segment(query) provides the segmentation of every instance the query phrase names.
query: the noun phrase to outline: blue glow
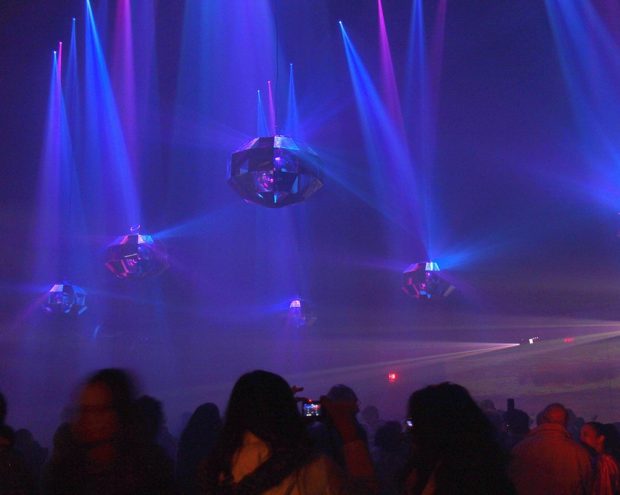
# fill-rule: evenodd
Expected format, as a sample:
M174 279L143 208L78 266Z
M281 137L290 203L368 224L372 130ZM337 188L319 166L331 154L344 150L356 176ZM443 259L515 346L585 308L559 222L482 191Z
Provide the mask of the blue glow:
M579 148L591 169L591 176L588 184L579 178L570 190L576 189L597 203L606 204L617 210L620 199L613 197L620 184L620 149L617 144L620 138L620 124L617 117L617 110L620 106L620 100L617 89L620 79L620 47L611 34L607 25L590 2L582 0L563 2L556 0L546 0L546 7L574 114L581 136ZM610 199L609 190L613 193Z
M431 271L436 272L441 271L437 262L429 261L431 262L426 262L425 267L425 271Z
M33 279L39 283L77 274L81 272L84 255L77 249L70 249L82 224L82 212L79 187L75 170L73 147L61 84L57 52L54 52L52 58L52 70L50 78L47 118L39 178L37 215L35 228L33 233L36 257L33 267Z
M419 204L421 192L418 186L413 163L405 137L391 118L370 76L343 25L341 25L341 32L361 125L368 158L374 170L373 183L377 189L378 202L384 204L388 217L402 229L419 239L426 239L421 234L423 227ZM402 232L393 232L395 251L394 255L400 257L401 251L405 249L402 238ZM406 249L411 249L410 243Z
M292 137L299 137L299 119L295 87L293 66L292 62L289 67L289 85L288 100L287 115L285 127L285 133Z
M257 91L257 137L266 137L270 135L268 127L266 115L264 107L261 96L260 90Z
M102 199L98 193L94 197L100 199L99 210L96 214L103 224L103 212L101 208L104 204L106 212L116 217L116 230L123 230L129 225L138 224L140 219L140 209L132 170L111 85L108 69L90 2L86 0L85 76L87 129L86 147L86 160L92 170L90 176L95 183L90 185L99 191L103 182L106 193Z

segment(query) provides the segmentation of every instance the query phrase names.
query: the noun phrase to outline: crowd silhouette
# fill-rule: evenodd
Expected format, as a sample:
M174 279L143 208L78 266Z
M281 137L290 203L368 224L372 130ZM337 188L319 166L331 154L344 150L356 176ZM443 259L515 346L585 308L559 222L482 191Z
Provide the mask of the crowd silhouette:
M345 384L334 385L317 404L303 398L303 390L286 382L280 375L261 370L245 373L234 385L223 418L215 403L202 403L184 423L178 442L167 428L161 402L153 397L138 394L132 375L122 369L103 369L89 376L82 385L75 404L66 410L66 420L57 429L50 452L38 443L27 429L14 430L6 422L8 402L0 393L0 495L187 495L330 495L351 494L400 495L497 494L534 495L620 495L620 437L616 425L584 421L560 403L550 404L531 421L530 416L510 403L507 411L498 411L491 401L476 403L464 386L445 382L413 391L407 403L405 421L383 421L378 408L370 405L360 412L357 394Z

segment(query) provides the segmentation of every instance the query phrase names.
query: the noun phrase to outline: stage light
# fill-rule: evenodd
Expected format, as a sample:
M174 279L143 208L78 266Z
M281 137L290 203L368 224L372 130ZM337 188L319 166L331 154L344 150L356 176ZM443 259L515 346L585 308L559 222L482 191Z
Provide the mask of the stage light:
M390 383L394 383L397 381L398 377L397 373L393 372L389 372L388 375L388 382Z
M139 234L139 227L132 230L130 234L119 238L111 245L107 249L105 266L117 277L123 279L135 279L155 276L163 272L168 266L168 258L163 244L149 235Z
M438 263L431 261L412 264L403 271L403 282L402 289L408 295L416 299L423 300L437 300L444 299L450 295L456 288L440 276L440 269Z
M81 288L75 285L70 284L66 282L62 282L53 285L48 292L46 301L44 305L44 310L51 314L59 314L70 315L68 314L80 315L86 311L86 292Z
M525 339L521 341L521 345L531 345L540 342L541 338L537 336L531 338Z
M308 302L299 298L294 298L289 304L287 320L289 325L299 328L312 326L317 320L316 315Z
M287 136L275 135L275 136L255 138L244 144L240 149L233 153L230 161L228 182L238 193L243 198L247 201L271 208L278 208L303 201L323 186L318 155L310 148Z

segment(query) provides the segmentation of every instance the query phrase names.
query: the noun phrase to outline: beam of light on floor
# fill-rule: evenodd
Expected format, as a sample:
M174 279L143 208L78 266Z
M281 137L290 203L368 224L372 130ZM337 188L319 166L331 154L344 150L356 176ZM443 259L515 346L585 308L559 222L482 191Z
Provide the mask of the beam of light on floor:
M482 343L480 347L475 349L436 354L416 357L408 359L400 359L383 361L379 361L371 363L348 366L344 366L299 373L295 373L289 376L296 379L300 383L307 383L314 380L330 377L343 377L353 375L360 377L376 375L378 370L396 367L400 370L418 368L452 361L459 360L512 348L519 346L519 344L513 343Z
M334 381L353 384L361 382L367 383L383 375L384 370L394 367L398 367L400 373L403 369L410 370L432 366L442 363L459 361L469 358L500 351L519 345L517 344L502 344L480 343L477 349L435 354L416 358L395 360L377 361L371 363L348 366L335 367L327 369L323 367L319 370L303 372L290 371L282 375L291 383L309 387L318 384L324 384L330 381ZM196 387L186 387L181 393L222 394L227 396L234 382L234 377L229 380L224 380ZM180 394L180 390L170 390L170 393L176 396Z

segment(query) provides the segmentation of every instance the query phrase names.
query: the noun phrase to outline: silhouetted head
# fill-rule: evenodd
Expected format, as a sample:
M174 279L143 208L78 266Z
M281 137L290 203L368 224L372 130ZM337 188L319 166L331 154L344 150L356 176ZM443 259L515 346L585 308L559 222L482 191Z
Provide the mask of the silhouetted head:
M249 431L267 443L272 449L285 448L298 442L299 436L304 430L304 425L293 394L289 385L281 376L266 371L258 370L245 374L239 378L232 391L227 408L224 426L224 430L228 434L242 435L245 431Z
M76 423L76 432L80 441L91 444L109 441L120 435L118 433L129 425L135 393L133 381L128 373L119 369L104 369L90 376L80 394L78 415Z
M213 437L221 428L222 422L219 409L216 404L210 403L204 403L197 408L189 419L183 432L182 437L190 441L194 441L198 443Z
M355 413L359 412L358 402L359 400L356 394L353 389L346 385L342 384L338 384L333 386L332 386L326 395L328 398L335 402L351 402L356 404Z
M342 384L338 384L331 387L326 396L333 401L338 402L350 402L357 401L358 398L353 389L346 385Z
M388 452L395 452L399 450L402 445L403 435L400 423L396 421L387 421L384 425L377 429L374 440L375 446L380 448Z
M361 414L364 421L368 424L376 423L380 418L379 412L377 408L373 405L367 405L363 410Z
M19 429L15 432L15 443L19 445L27 445L32 443L35 441L33 435L29 430L23 428Z
M155 442L164 424L165 420L164 414L161 402L150 396L144 395L135 401L136 422L143 440L150 442Z
M511 485L506 473L507 456L503 452L495 439L495 432L492 425L464 387L449 382L424 388L413 393L409 400L409 413L412 426L410 430L412 449L407 472L415 472L416 476L409 479L416 494L421 492L430 478L434 476L437 493L454 493L455 487L459 487L460 493L511 493Z
M258 370L242 375L233 388L227 407L224 423L216 445L205 467L204 476L201 476L206 493L219 493L216 488L222 482L230 479L234 455L242 445L245 433L250 432L266 443L270 449L272 456L264 463L269 466L278 466L277 470L256 480L257 485L252 484L252 493L261 493L276 485L308 461L312 453L304 424L293 393L288 383L280 376L270 372Z
M558 403L552 403L545 408L542 412L538 420L539 420L540 424L558 424L564 427L566 427L568 419L568 411L562 404Z
M597 422L588 422L583 425L580 432L580 440L586 445L591 448L599 454L606 453L618 458L620 457L620 436L617 430L613 424L604 424Z
M604 430L604 425L597 422L590 422L583 425L580 432L580 440L586 445L591 448L599 454L604 452L605 439Z
M409 400L409 416L412 423L411 435L415 445L421 452L425 451L438 458L447 450L458 444L467 444L472 446L480 439L490 440L494 435L492 426L481 410L464 387L447 382L437 385L429 386L413 393Z
M515 409L505 412L503 418L504 420L505 430L513 435L521 436L526 435L529 431L530 418L527 413L519 409Z

